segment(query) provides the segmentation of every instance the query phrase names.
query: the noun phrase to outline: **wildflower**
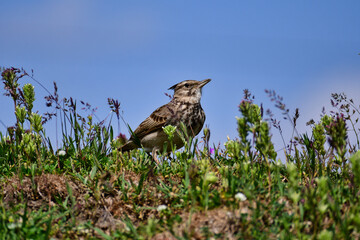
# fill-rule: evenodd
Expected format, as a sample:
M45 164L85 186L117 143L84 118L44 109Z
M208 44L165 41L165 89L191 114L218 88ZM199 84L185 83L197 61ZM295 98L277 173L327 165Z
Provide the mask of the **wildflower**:
M247 197L242 193L240 192L235 195L235 199L240 200L238 201L243 201L247 200Z
M214 154L215 151L214 148L210 148L209 151L209 152L210 155Z
M66 154L67 153L63 150L61 150L58 152L58 156L65 156Z
M127 139L125 135L126 134L120 133L116 139L114 140L116 141L120 141L118 142L122 145L126 143L127 141Z
M159 212L167 209L167 206L165 205L159 205L157 208L158 213Z

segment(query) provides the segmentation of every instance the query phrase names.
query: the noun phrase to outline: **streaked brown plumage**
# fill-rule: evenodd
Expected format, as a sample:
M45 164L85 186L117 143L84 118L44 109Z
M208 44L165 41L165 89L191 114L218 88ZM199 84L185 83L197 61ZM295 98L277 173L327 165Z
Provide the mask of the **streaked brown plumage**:
M187 132L193 136L196 136L201 130L205 121L205 114L200 104L202 89L211 79L207 79L202 81L188 80L181 82L169 88L170 89L174 90L174 95L172 99L169 103L158 108L146 119L142 122L134 132L134 134L140 142L142 147L148 152L152 151L155 155L157 150L162 151L165 142L169 140L162 128L167 125L171 125L179 127L180 123L183 122L187 128ZM121 151L128 151L141 147L136 144L134 136L130 136L132 137L121 147ZM178 134L175 134L173 141L177 149L181 148L184 145ZM170 151L170 143L168 148L167 151Z

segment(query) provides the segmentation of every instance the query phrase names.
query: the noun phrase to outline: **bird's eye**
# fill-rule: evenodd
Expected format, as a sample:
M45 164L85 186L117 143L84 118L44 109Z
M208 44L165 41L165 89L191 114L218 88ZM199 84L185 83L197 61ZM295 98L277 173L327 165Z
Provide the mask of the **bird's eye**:
M189 86L189 84L187 82L184 86L188 88Z

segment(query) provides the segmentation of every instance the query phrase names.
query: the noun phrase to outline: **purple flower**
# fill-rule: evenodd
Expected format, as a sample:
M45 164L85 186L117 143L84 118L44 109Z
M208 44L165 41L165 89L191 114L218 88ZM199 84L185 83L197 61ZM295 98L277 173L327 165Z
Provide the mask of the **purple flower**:
M214 148L210 148L209 151L209 152L210 155L214 154L215 151Z

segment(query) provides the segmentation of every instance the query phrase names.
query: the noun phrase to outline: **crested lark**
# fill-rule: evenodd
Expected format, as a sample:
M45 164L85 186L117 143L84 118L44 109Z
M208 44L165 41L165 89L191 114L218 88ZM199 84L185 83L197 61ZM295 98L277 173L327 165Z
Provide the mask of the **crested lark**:
M141 123L133 133L129 140L121 147L121 151L129 151L136 148L143 147L148 152L152 152L154 160L158 163L156 156L156 151L163 151L164 143L168 141L168 137L163 130L162 127L169 125L171 125L179 127L180 123L183 122L187 128L187 133L195 137L201 130L205 121L205 114L200 104L202 92L202 87L209 83L211 79L207 79L202 81L190 80L183 81L169 88L175 91L172 99L169 103L158 108L146 119ZM176 146L176 149L181 148L184 144L179 135L175 132L173 142ZM167 151L171 151L169 143L168 146ZM141 146L138 145L140 141Z

